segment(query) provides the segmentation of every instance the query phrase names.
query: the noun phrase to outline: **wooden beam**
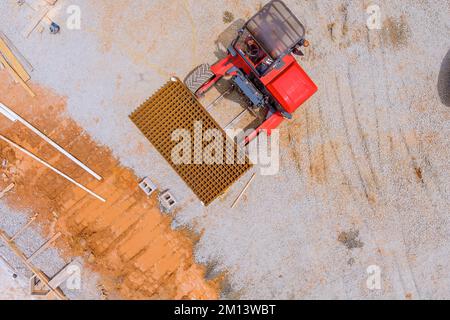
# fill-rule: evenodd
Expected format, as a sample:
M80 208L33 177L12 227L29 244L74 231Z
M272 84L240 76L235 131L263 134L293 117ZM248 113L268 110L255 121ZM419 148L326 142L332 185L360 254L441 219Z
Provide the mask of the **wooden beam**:
M39 255L50 247L61 235L61 233L59 232L54 235L36 251L30 256L27 259L27 261L30 261Z
M0 199L1 199L16 186L14 185L16 184L12 183L11 184L7 186L4 190L0 191Z
M13 241L23 233L36 219L38 215L39 214L35 214L28 222L28 223L21 228L18 232L17 231L11 239L10 237L10 242L12 242Z
M33 274L33 275L30 279L30 293L33 295L46 296L51 292L49 288L48 290L44 283L41 282L37 276Z
M27 26L22 32L22 35L27 39L32 32L47 14L49 11L49 9L47 8L43 8L32 18L30 23Z
M34 71L34 67L32 65L17 48L8 37L4 33L0 31L0 38L2 38L2 39L15 55L21 63L25 68L28 73Z
M5 69L10 73L16 82L20 83L25 90L33 97L37 96L36 95L31 89L28 85L19 75L12 67L4 57L1 53L0 56L0 63L4 65Z
M16 57L3 38L0 33L0 53L3 55L10 65L21 78L22 80L26 82L30 80L30 76L23 66Z
M77 266L81 270L82 266L77 260L73 261L68 264L49 280L49 285L51 288L56 289L59 287L73 275L73 274L69 272L70 270L73 266ZM38 294L42 294L46 295L50 292L51 292L49 288L47 288L45 284L40 282L38 284L34 284L34 286L32 282L33 288L36 292L37 290Z
M23 263L32 273L34 273L39 280L47 285L56 296L58 298L62 300L67 300L67 298L60 289L54 289L50 286L48 277L40 270L33 266L28 260L21 250L17 246L15 243L9 241L8 236L4 232L0 230L0 238L6 243L9 248Z

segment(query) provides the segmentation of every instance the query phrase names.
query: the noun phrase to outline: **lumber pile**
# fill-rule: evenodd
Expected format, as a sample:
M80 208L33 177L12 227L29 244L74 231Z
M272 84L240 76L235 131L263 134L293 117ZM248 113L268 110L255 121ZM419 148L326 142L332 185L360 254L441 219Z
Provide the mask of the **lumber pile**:
M18 51L12 44L10 40L4 34L0 32L0 63L11 75L16 82L22 85L23 88L33 97L35 97L35 94L29 86L27 82L30 80L30 76L23 64L17 57L22 55L13 53ZM25 64L30 64L22 57L21 57Z
M3 66L12 76L15 82L20 83L25 90L34 98L35 94L28 84L30 76L27 70L24 66L24 64L28 67L29 71L32 71L32 67L18 51L7 37L0 31L0 66ZM54 22L48 17L48 13L58 0L26 0L22 1L18 1L18 5L25 5L30 8L31 8L34 13L30 21L22 32L23 38L28 38L30 34L34 31L41 22L44 21L50 25Z

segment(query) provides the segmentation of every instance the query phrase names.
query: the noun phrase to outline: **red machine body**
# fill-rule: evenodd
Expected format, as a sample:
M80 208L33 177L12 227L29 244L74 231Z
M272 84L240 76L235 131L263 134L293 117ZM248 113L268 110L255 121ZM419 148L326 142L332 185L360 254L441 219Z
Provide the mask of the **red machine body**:
M266 75L260 78L261 81L276 100L287 112L293 113L306 101L318 91L317 86L303 69L291 53L283 58L284 65L282 68L273 70ZM227 57L211 66L211 70L216 76L203 86L198 92L199 95L203 94L232 69L237 68L248 74L252 72L251 68L243 58L239 55L233 57L230 53ZM272 129L276 129L285 119L279 110L271 115L252 133L246 139L247 143L251 141L261 132L265 132L270 135ZM231 71L230 75L234 75Z
M274 70L264 77L260 79L265 85L270 93L274 96L287 112L292 113L296 111L299 107L315 93L319 89L291 54L284 57L283 62L284 60L285 66L280 70Z
M319 89L296 60L294 54L302 56L301 47L310 45L304 38L304 27L281 0L273 0L245 24L235 41L229 47L227 56L210 67L213 76L194 93L199 97L202 95L222 78L230 75L235 84L250 100L253 108L263 108L267 110L265 119L256 130L245 139L247 143L256 137L260 132L265 131L270 136L271 130L277 128L285 118L290 118L295 111Z

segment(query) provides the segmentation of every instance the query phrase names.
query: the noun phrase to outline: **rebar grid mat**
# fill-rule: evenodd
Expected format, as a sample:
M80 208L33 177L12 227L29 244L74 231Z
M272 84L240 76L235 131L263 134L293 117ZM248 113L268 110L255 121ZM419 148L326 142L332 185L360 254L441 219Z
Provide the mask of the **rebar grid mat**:
M244 162L238 162L238 146L234 143L223 143L223 156L233 148L234 163L230 165L228 161L218 164L203 160L201 164L197 164L197 159L192 159L192 164L175 164L172 159L172 150L180 142L172 140L172 134L175 130L182 129L189 131L192 137L191 154L194 155L194 124L198 121L202 123L202 137L208 129L219 129L223 137L223 141L226 142L226 134L182 82L178 79L173 79L166 84L135 111L129 117L152 144L205 205L206 207L219 196L225 193L229 187L241 177L252 166L246 156ZM210 142L203 141L203 150Z

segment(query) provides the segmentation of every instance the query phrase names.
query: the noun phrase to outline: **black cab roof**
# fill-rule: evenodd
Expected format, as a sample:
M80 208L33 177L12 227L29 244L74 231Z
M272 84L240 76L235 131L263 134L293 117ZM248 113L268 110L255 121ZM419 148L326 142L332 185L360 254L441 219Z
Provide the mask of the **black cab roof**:
M273 0L267 4L255 15L246 23L245 27L259 44L263 47L266 52L275 60L286 53L291 50L304 39L305 33L305 29L298 19L284 3L280 0Z

